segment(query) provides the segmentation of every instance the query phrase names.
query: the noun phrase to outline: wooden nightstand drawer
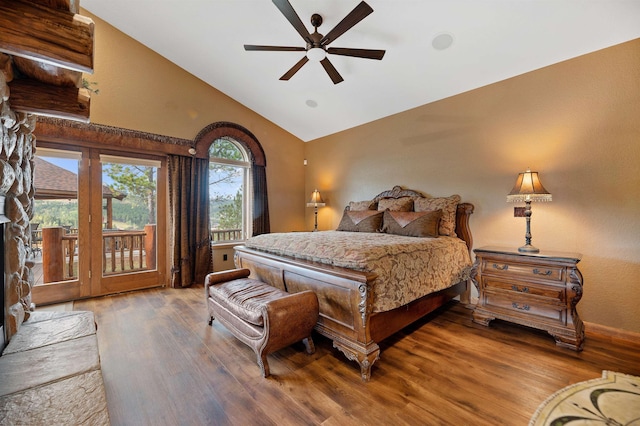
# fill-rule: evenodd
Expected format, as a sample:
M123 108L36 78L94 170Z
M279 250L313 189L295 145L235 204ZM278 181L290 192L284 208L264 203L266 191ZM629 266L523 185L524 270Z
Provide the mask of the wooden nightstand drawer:
M524 299L516 299L504 297L504 294L496 293L486 293L484 300L485 305L494 309L521 314L525 314L529 317L537 317L537 320L543 319L549 321L555 322L562 324L564 320L563 315L565 310L563 305L553 304L536 303L535 301ZM528 318L533 322L536 318Z
M485 259L482 265L482 272L486 274L507 275L511 277L520 276L528 278L534 278L561 282L564 281L564 267L546 265L517 263L501 261L497 260Z
M563 286L544 285L537 283L533 283L525 281L513 280L509 280L499 277L485 276L483 279L484 288L488 291L495 290L504 291L515 295L519 294L539 296L539 297L548 299L551 302L555 302L559 301L564 304L565 298L565 287Z

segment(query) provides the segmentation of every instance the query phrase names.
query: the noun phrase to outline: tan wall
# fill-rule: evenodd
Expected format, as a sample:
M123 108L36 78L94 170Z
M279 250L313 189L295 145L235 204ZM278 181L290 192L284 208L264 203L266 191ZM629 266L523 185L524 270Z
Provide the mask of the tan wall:
M193 139L201 129L214 122L225 121L239 124L253 133L262 145L267 157L267 180L272 231L298 230L304 228L304 171L303 164L304 142L175 65L85 10L80 13L95 21L95 61L94 74L85 76L88 81L97 83L93 88L99 90L99 94L91 95L91 122L129 129L188 139Z
M584 254L579 266L584 276L584 296L578 307L579 315L587 322L640 333L640 150L640 43L640 39L545 68L307 143L306 194L318 187L328 205L319 211L319 229L331 229L338 225L343 207L351 200L367 199L397 184L440 197L457 193L476 207L471 223L476 247L487 245L520 246L524 244L525 220L513 217L513 204L506 202L506 195L511 189L518 173L529 167L539 172L543 185L554 195L551 203L534 203L532 221L533 244L542 249L578 252ZM309 208L306 214L306 227L312 227L313 215Z

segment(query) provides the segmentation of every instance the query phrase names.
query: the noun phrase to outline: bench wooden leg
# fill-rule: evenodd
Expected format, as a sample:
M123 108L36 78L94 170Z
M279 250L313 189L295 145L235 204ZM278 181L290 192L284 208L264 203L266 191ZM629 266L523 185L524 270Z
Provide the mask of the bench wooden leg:
M262 377L266 378L270 375L270 371L267 359L267 354L261 353L257 353L257 362L260 368L262 375Z
M307 338L303 339L303 342L305 346L306 351L308 354L312 354L315 353L315 348L314 343L311 336L310 336Z

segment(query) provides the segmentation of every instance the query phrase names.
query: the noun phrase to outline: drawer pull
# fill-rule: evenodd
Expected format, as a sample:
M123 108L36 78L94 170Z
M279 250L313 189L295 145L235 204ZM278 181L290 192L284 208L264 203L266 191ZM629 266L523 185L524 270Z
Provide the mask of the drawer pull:
M528 311L530 310L530 306L525 304L526 305L519 305L518 303L514 302L512 304L513 309L514 308L520 310Z
M551 270L547 270L543 272L536 268L537 269L533 269L533 273L537 275L549 276L553 273L552 272Z
M511 286L512 290L519 292L525 293L529 293L529 291L528 287L524 287L520 288L516 285L513 285Z
M507 264L501 265L497 265L499 264L494 263L493 266L494 269L502 270L504 271L508 269L508 265Z

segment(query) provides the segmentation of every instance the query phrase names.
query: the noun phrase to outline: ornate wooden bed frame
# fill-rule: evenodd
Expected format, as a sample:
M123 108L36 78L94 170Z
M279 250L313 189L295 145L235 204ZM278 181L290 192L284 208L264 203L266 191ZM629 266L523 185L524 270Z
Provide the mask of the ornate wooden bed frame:
M333 340L333 346L345 354L348 359L359 362L362 380L369 381L371 374L371 367L380 355L379 342L441 306L460 294L462 303L468 303L470 288L468 281L462 281L449 288L423 297L391 311L372 313L372 300L371 285L377 274L352 270L314 262L295 259L271 254L247 248L239 245L235 249L235 263L237 268L250 268L252 277L290 292L297 292L310 289L316 293L320 306L320 315L314 330ZM456 235L463 240L471 251L472 237L469 225L469 216L473 213L474 205L467 203L462 203L457 206L456 223ZM424 197L421 193L396 186L392 190L383 192L375 197L376 201L383 198Z

